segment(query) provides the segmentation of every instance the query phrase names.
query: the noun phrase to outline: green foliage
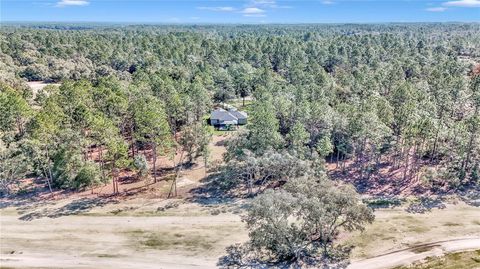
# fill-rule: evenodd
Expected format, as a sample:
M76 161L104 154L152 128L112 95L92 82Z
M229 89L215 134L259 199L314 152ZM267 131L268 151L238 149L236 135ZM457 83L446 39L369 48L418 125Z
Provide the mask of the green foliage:
M12 143L6 144L0 139L0 195L8 195L12 192L12 187L19 184L21 179L25 176L30 167L29 168L28 158L22 150L17 143Z
M135 138L140 141L155 143L160 148L166 150L171 145L170 136L170 128L168 124L167 117L164 110L163 105L159 100L151 96L142 96L134 102L132 110L133 110L133 115L135 130Z
M107 158L110 162L109 165L112 170L128 167L131 161L128 158L128 144L119 136L109 138L106 143L107 153Z
M241 156L233 160L229 161L225 168L224 174L224 178L237 184L237 186L247 186L249 196L253 194L253 186L258 185L259 189L269 184L283 182L285 182L293 178L300 177L306 175L315 175L322 174L323 168L317 169L312 161L300 158L287 152L280 152L269 150L260 155L255 155L252 151L245 150Z
M100 169L98 165L94 163L90 162L86 162L78 169L78 173L75 177L73 181L72 188L76 189L80 189L92 186L95 186L101 183L105 183L105 179L103 178L102 177Z
M443 167L449 176L441 180L454 182L453 186L467 186L476 182L480 148L478 125L480 97L478 71L470 72L480 49L479 25L472 24L307 25L231 26L127 26L121 28L101 26L41 25L31 24L23 27L7 26L1 28L0 79L4 82L0 88L0 127L2 134L15 142L26 139L37 148L32 158L36 172L48 178L56 152L73 145L63 135L65 130L77 133L80 154L99 163L102 173L114 166L124 166L139 147L156 148L155 153L164 154L176 140L188 153L189 162L198 155L208 156L205 145L209 136L203 130L202 120L212 107L212 101L227 101L232 98L253 97L249 102L249 124L246 131L230 141L226 160L237 159L247 150L259 157L271 149L281 152L285 150L313 163L321 163L320 159L328 158L344 169L344 164L353 161L361 177L371 177L380 163L405 170L404 180L415 177L424 165ZM21 79L61 82L59 89L49 89L33 94Z
M134 159L133 164L134 167L137 172L137 177L138 175L139 179L145 179L147 176L149 172L149 168L147 160L145 156L146 155L141 154L140 155L136 155Z
M316 149L317 151L320 156L325 157L333 153L333 146L329 138L327 137L323 137L317 142Z
M259 95L250 114L250 119L247 127L249 131L247 148L257 153L263 152L269 149L274 149L279 147L283 143L281 135L278 131L279 127L279 122L275 115L274 107L272 101L272 97L266 92L259 93Z
M52 180L53 186L60 188L75 189L82 189L102 183L106 179L102 178L100 169L98 165L90 161L86 161L79 150L74 148L67 148L57 151L53 157L52 170Z
M298 122L296 122L293 126L289 133L287 134L286 139L288 146L287 146L290 150L299 154L305 154L306 149L306 144L310 142L310 137L309 133L305 130L305 128L302 123Z
M7 132L16 129L21 132L23 132L24 125L27 119L31 113L31 109L27 102L18 91L15 90L2 82L0 82L0 131Z
M336 262L338 267L347 258L351 247L337 245L336 241L341 231L363 230L365 225L372 222L374 218L372 210L363 205L351 186L336 186L326 178L303 177L290 180L281 190L267 190L252 201L246 215L243 219L246 223L249 231L249 240L246 244L228 249L228 255L220 259L220 264L226 267L240 268L262 264L268 264L280 267L297 266L314 266L320 269Z

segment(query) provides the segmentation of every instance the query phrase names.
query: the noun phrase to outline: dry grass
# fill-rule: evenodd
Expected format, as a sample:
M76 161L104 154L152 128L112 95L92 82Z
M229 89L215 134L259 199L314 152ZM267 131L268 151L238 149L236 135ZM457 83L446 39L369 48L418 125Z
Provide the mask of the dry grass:
M142 247L150 248L154 249L163 250L174 249L186 251L194 253L199 253L203 251L210 251L214 246L217 242L218 238L205 235L193 234L185 234L172 232L170 233L153 233L145 231L140 238L137 238L138 244Z
M465 252L453 253L440 257L434 257L428 258L420 263L417 263L409 266L398 267L394 269L460 269L458 268L467 269L476 269L480 268L480 249L475 251Z
M385 209L375 211L376 219L373 224L367 226L365 231L361 233L356 233L345 241L356 246L353 251L352 255L352 259L367 258L418 244L459 237L472 236L480 236L480 208L468 206L463 204L456 205L449 205L444 209L434 209L430 212L422 214L414 214L405 212L405 208Z

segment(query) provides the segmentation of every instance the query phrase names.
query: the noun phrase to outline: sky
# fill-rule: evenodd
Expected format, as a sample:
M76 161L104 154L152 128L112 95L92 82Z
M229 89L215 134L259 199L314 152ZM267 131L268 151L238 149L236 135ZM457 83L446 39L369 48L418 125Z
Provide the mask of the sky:
M364 23L387 22L480 22L480 0L327 0L175 0L4 0L0 0L0 22L19 21L58 22L110 22L143 23L188 24L215 23L243 23L247 24L258 23Z

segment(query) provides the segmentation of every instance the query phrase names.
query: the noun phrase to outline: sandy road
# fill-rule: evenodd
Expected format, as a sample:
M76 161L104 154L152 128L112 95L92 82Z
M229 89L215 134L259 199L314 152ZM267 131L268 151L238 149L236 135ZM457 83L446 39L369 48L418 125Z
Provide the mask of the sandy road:
M224 254L225 247L233 243L243 241L248 237L238 214L226 213L214 215L200 211L188 203L169 213L173 215L137 216L91 215L73 215L56 218L43 217L27 221L20 220L18 214L0 214L0 268L104 268L108 269L139 268L177 268L181 269L200 268L216 268L217 258ZM429 256L441 255L450 252L480 249L480 237L478 233L473 233L477 235L456 238L446 237L450 240L437 240L405 249L401 249L362 260L354 260L348 269L385 269L407 264L424 259ZM156 247L140 244L152 236L162 238ZM190 215L175 215L190 210ZM465 230L465 226L455 226L448 228L460 227ZM444 212L438 210L437 215Z
M463 238L440 241L419 245L405 249L388 253L367 259L353 262L347 269L386 269L413 263L414 262L422 260L430 256L437 256L452 252L472 250L480 249L480 237L476 237L472 238Z
M149 217L107 216L68 216L54 219L48 218L37 219L30 221L20 221L17 216L2 215L0 222L1 227L0 244L0 267L13 268L113 268L117 269L130 268L215 268L218 257L222 255L224 248L232 242L244 240L245 236L238 216L230 214L185 217L181 216L153 216ZM162 238L169 238L172 242L159 242L158 248L146 247L139 242L152 235L157 235Z

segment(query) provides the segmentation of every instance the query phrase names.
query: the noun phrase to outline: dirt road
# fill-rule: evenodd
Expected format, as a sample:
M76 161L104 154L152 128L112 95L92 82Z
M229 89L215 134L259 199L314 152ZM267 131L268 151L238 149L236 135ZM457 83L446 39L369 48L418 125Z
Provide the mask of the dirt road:
M480 249L480 237L475 237L473 238L462 238L443 241L439 241L415 246L401 250L388 253L367 259L353 262L347 269L386 269L413 263L414 262L422 260L430 256L437 256L452 252L472 250Z
M83 204L72 201L61 201L54 204L46 204L34 208L8 207L0 210L0 268L110 268L115 269L134 268L215 268L219 256L225 255L225 247L234 243L242 242L247 239L247 233L237 211L238 205L228 207L222 204L212 206L187 202L157 199L137 198L137 199L103 205L88 210L77 210L73 205L85 209ZM445 209L433 211L427 214L410 214L398 209L377 210L375 223L368 226L364 232L351 238L357 247L352 258L354 262L348 269L365 269L390 268L448 252L472 249L480 249L480 225L478 208L461 205L447 205ZM177 202L181 204L170 209L167 204ZM422 242L435 242L426 245ZM157 208L169 208L164 211Z
M214 216L210 215L189 217L173 216L130 217L126 216L66 216L54 219L44 218L27 221L18 220L18 216L2 215L0 223L1 227L1 252L0 267L15 268L113 268L117 269L126 268L215 268L218 257L222 255L224 248L233 242L241 242L246 236L243 230L238 216L231 214L221 214Z

